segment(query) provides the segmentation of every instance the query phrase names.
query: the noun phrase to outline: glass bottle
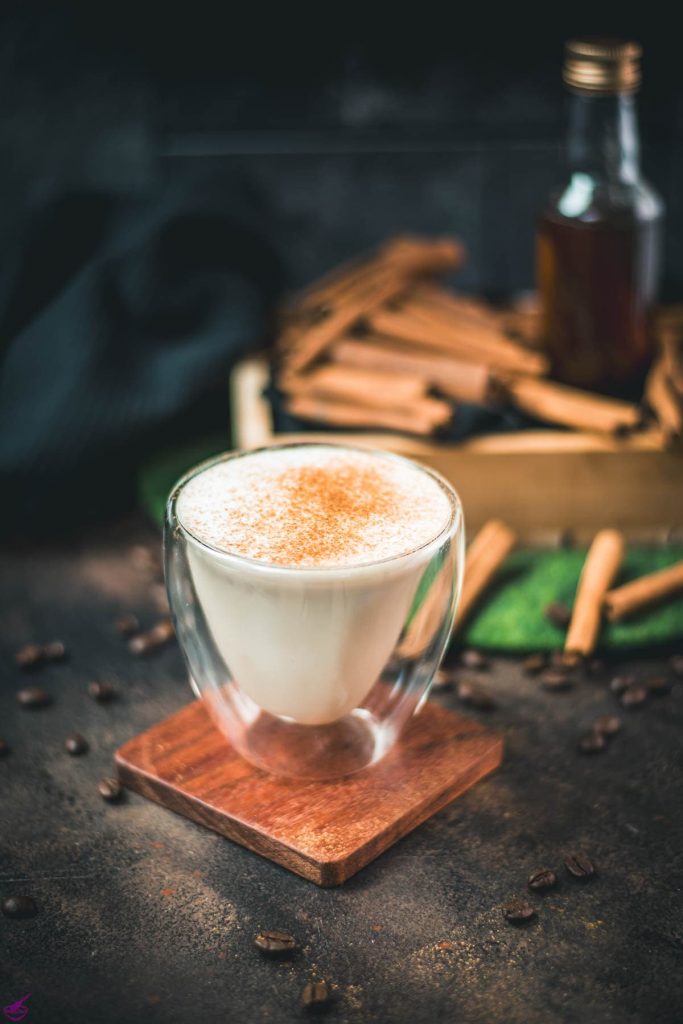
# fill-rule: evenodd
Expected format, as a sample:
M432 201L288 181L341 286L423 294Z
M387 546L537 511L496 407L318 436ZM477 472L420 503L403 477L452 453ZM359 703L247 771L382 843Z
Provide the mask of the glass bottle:
M638 124L634 95L640 83L640 47L633 43L574 41L567 44L563 78L572 93L567 148L569 180L552 195L540 222L537 237L537 270L544 341L551 358L554 376L565 383L616 394L638 396L654 351L653 314L659 278L664 206L654 189L641 178Z

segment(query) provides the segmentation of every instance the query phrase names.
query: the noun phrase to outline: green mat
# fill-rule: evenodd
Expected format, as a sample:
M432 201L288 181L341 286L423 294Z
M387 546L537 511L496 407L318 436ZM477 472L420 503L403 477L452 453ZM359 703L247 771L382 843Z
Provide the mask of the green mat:
M544 607L551 602L560 601L571 606L586 550L573 549L547 551L523 550L512 553L501 571L497 582L470 620L462 636L464 644L483 649L516 652L556 649L562 645L564 633L544 618ZM600 642L601 648L612 650L667 646L683 640L683 597L628 622L605 625ZM225 435L168 454L146 467L140 477L140 494L142 503L152 518L161 526L168 493L175 482L188 468L226 448ZM683 545L665 547L629 549L618 583L624 582L683 559Z
M553 650L562 646L565 632L544 619L544 608L554 600L572 606L586 550L573 549L548 551L520 550L510 555L499 575L499 580L470 621L463 634L464 642L470 646L503 651ZM600 645L603 649L640 648L671 644L683 638L683 596L631 620L618 623L606 623L601 634ZM617 582L622 583L669 565L683 559L683 545L663 547L638 547L628 551Z

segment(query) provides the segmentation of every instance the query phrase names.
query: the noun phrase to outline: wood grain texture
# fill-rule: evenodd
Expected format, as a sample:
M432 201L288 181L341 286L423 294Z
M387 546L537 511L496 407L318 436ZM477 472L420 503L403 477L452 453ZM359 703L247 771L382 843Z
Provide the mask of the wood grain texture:
M378 765L345 779L325 783L292 781L270 776L242 760L213 725L202 702L196 701L122 746L115 756L119 777L128 788L206 826L323 887L340 884L499 765L502 758L502 739L475 723L429 703L409 725L400 742Z

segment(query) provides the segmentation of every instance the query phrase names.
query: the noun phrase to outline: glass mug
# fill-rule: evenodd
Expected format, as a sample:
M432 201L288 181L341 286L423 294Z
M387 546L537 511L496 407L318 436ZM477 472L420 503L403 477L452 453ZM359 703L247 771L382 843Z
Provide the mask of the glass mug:
M412 469L429 475L447 496L451 515L440 533L415 549L390 558L342 567L289 567L253 559L216 548L192 535L179 519L176 506L187 482L219 461L255 456L261 450L220 455L195 467L175 484L167 504L164 542L166 578L172 616L195 694L203 699L216 726L247 761L268 772L288 777L320 780L344 776L374 764L393 746L409 719L422 707L450 636L462 582L464 551L464 523L461 503L453 487L437 473L411 462ZM400 456L358 448L379 458L405 461ZM349 451L352 446L324 445Z

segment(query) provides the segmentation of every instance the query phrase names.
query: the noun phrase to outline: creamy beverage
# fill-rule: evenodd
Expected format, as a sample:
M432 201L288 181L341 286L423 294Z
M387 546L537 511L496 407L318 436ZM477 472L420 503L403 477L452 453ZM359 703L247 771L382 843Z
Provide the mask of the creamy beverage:
M379 677L405 625L421 579L456 513L450 496L438 480L404 460L351 448L321 445L303 445L267 450L212 463L185 481L177 501L178 519L188 537L187 553L193 585L214 643L234 681L259 708L302 724L320 725L336 721L361 704Z

